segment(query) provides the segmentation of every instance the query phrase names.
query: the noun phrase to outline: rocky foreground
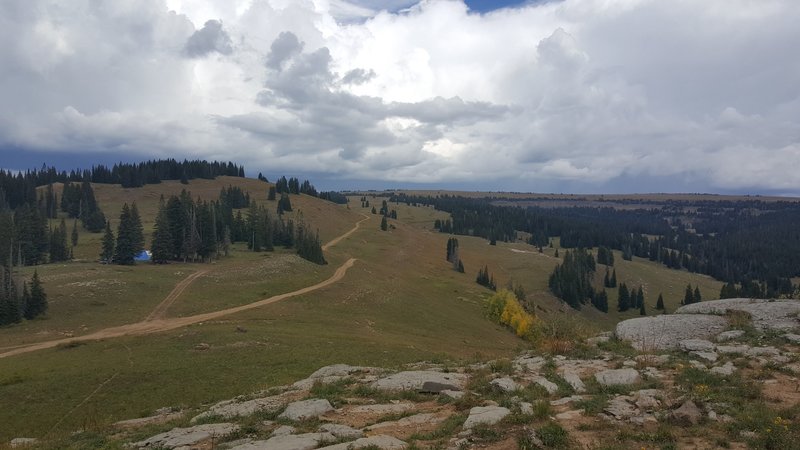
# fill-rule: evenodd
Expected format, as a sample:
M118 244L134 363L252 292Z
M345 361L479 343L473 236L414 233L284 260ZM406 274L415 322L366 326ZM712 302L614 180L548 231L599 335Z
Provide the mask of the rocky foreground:
M706 302L682 308L676 314L622 321L615 333L591 338L567 355L523 354L514 359L459 366L421 363L394 372L379 368L338 365L324 367L291 385L220 402L200 411L160 410L153 416L117 422L114 434L130 448L149 449L325 450L431 448L522 448L800 448L800 326L798 301L758 301L735 299ZM36 441L18 440L12 446L36 446Z

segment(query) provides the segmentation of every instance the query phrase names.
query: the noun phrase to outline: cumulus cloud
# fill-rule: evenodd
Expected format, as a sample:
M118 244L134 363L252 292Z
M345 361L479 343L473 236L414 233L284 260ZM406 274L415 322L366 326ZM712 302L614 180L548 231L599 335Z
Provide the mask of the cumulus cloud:
M0 158L12 168L15 153L4 148L51 152L167 156L233 159L263 173L317 173L316 178L392 183L420 182L520 190L644 191L655 190L800 192L800 185L790 169L800 165L800 85L796 82L800 65L792 56L800 39L800 3L786 0L679 0L667 3L654 0L566 0L555 2L525 2L514 8L476 15L461 1L280 0L76 0L64 9L57 0L0 2L0 60Z
M215 52L225 55L231 54L233 50L230 37L222 28L222 23L216 20L208 20L202 28L194 32L189 38L185 46L185 53L190 57L200 57L205 56L210 53Z

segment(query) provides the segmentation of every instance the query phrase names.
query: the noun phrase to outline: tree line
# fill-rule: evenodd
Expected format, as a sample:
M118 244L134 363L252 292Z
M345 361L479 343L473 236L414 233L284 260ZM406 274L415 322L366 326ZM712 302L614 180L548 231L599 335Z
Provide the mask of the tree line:
M449 195L414 196L401 193L390 196L391 201L428 205L449 213L450 219L436 221L435 228L444 233L482 237L490 241L517 241L520 232L528 233L530 244L540 247L548 244L550 239L558 237L563 248L588 248L599 247L621 251L624 259L645 258L672 268L709 275L719 280L737 286L742 295L763 298L797 295L799 288L792 285L790 278L800 276L800 220L800 202L767 202L755 200L727 201L675 201L653 202L657 207L646 206L636 209L616 209L611 207L583 206L567 207L515 206L514 199L494 198L470 198Z

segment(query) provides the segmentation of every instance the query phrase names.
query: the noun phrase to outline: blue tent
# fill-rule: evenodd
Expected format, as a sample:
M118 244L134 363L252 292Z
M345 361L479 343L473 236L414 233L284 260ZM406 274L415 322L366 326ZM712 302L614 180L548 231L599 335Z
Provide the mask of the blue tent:
M138 254L134 259L136 261L150 261L151 259L151 252L147 250L144 250Z

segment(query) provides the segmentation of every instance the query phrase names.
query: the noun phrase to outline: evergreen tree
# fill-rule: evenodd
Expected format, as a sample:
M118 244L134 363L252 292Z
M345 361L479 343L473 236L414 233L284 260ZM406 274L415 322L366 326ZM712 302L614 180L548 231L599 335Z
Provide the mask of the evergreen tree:
M660 292L658 299L657 298L656 309L659 310L663 310L665 309L664 304L663 297L661 293Z
M42 314L46 311L48 306L47 297L39 278L38 271L35 271L31 282L30 293L30 298L26 305L24 313L25 318L30 320Z
M375 207L373 206L371 210L372 215L373 214L377 214L377 211Z
M638 290L636 294L636 306L640 308L642 308L644 304L644 295L642 286L640 285Z
M114 252L114 260L115 264L128 265L134 264L134 258L138 253L136 247L136 233L132 220L130 207L125 202L121 211L117 233L116 246Z
M621 283L619 288L618 295L618 311L621 312L627 311L630 307L630 295L627 287L625 283Z
M71 234L71 241L72 247L73 247L77 246L79 238L79 236L77 226L77 220L78 219L74 220L72 229Z
M609 287L613 288L617 286L617 281L616 270L614 269L612 273L612 275L609 281L610 281L610 283Z
M272 201L276 200L276 189L274 186L270 186L268 190L268 198L266 198L270 201Z
M277 207L277 211L278 215L282 215L284 211L285 212L291 212L292 208L290 200L288 193L285 192L281 194L281 198L279 199Z
M605 273L604 280L604 287L609 288L611 287L610 280L610 274L608 269L607 268Z
M559 250L557 249L555 249L554 257L559 258Z
M382 231L387 231L388 227L386 216L382 216L380 227Z
M648 315L647 314L645 304L643 301L639 307L639 315L644 316Z
M135 255L137 255L144 250L145 242L143 227L137 205L133 201L130 211L130 219L131 239Z
M604 289L597 293L596 293L592 300L592 304L599 310L606 313L608 312L608 297L607 293L605 289Z
M700 293L699 286L696 286L694 292L693 299L695 303L701 302L702 300L701 291Z
M20 322L24 311L23 306L18 300L16 287L11 275L10 267L0 266L0 325L6 325ZM24 285L23 290L23 299L28 288Z
M681 304L684 305L688 305L694 303L694 297L691 285L687 285L684 298Z
M105 232L104 236L102 240L102 248L100 256L100 261L104 263L112 263L115 247L115 238L111 228L110 221L106 222Z
M154 225L151 244L151 259L153 263L160 264L165 263L172 258L174 246L167 213L166 205L162 202L160 205Z
M69 260L69 250L67 244L67 235L65 221L62 217L60 225L55 228L50 230L49 249L50 262L57 262Z
M461 260L461 259L458 260L458 264L457 271L460 273L465 273L465 269L463 264Z
M722 286L719 296L720 299L735 298L739 296L736 286L733 283L729 282Z

